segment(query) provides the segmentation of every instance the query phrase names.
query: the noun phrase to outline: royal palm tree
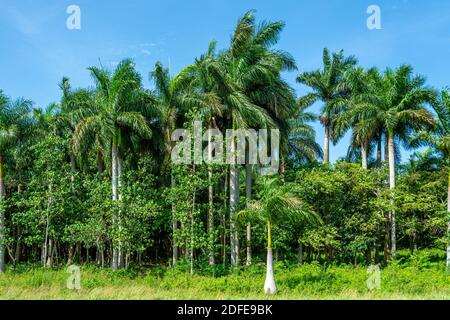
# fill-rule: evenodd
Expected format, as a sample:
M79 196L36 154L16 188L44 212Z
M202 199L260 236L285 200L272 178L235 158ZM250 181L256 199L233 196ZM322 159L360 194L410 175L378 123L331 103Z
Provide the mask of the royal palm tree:
M444 161L449 167L450 163L450 90L443 90L441 93L439 98L432 104L433 108L437 115L436 125L434 130L420 131L409 141L412 147L417 147L427 145L431 147L443 156ZM449 170L448 179L448 188L447 211L449 215L447 222L448 223L447 238L447 257L446 266L448 271L450 272L450 172ZM425 163L435 162L434 158L427 157Z
M284 24L280 22L263 22L256 27L254 12L249 10L239 20L232 37L229 49L208 65L208 71L215 83L214 90L220 99L220 103L224 106L224 114L228 116L223 119L225 127L233 129L254 128L284 128L278 123L286 123L292 108L296 105L292 89L279 77L282 71L295 69L295 62L289 54L271 48L277 41ZM239 167L233 162L230 166L230 213L231 245L231 260L233 265L237 265L239 261L239 242L236 228L234 224L234 216L239 206ZM247 197L251 195L251 168L247 167L246 192ZM235 160L236 148L234 141L231 145L231 158ZM248 255L248 260L252 260Z
M237 220L250 221L253 223L261 223L267 225L267 250L266 277L263 291L267 294L273 294L277 292L277 289L274 276L273 264L272 241L272 226L276 224L279 225L292 225L317 224L321 221L318 215L307 205L292 193L292 186L288 185L281 185L279 179L275 178L263 178L261 182L260 191L258 195L258 200L254 201L244 210L240 211L237 215Z
M321 147L315 140L316 134L314 128L310 123L317 119L316 115L305 110L309 107L304 105L299 105L296 117L290 120L290 128L288 142L288 146L290 151L289 158L292 160L294 167L302 165L316 160L322 158L323 154Z
M381 123L386 136L388 148L389 184L391 190L395 189L396 172L395 165L396 153L396 139L399 140L418 131L431 128L434 124L434 120L431 114L426 108L426 104L431 103L435 100L435 91L425 86L425 79L419 75L414 75L412 67L407 65L403 65L395 70L387 69L383 77L373 83L374 87L369 95L359 103L353 107L353 114L359 114L360 119L378 124ZM396 228L395 211L393 208L390 213L391 235L391 255L395 257L396 251ZM394 194L392 191L392 207L394 204Z
M323 69L310 72L303 72L297 78L297 82L312 88L314 92L308 94L301 98L301 104L310 105L318 101L323 103L321 111L320 120L325 129L324 152L324 164L329 163L329 147L330 141L336 142L337 138L334 131L334 123L336 118L341 112L343 107L342 103L349 96L350 90L350 86L346 74L350 70L356 65L357 61L354 56L345 57L342 49L337 53L330 54L329 50L326 47L323 51Z
M103 68L93 67L89 68L90 72L96 83L96 94L93 106L82 118L77 125L73 137L73 147L74 153L78 153L82 145L89 141L93 134L101 136L103 141L108 141L111 147L111 168L112 200L116 202L120 197L118 188L120 184L121 174L123 171L123 160L119 150L122 146L123 137L125 129L145 138L150 138L151 132L148 122L143 113L146 106L141 85L141 78L134 68L134 64L131 60L127 59L120 62L112 74L107 70ZM115 271L119 267L120 253L120 243L118 248L114 244L112 259L112 267ZM113 214L113 228L120 220L120 216Z
M31 124L30 119L32 102L28 100L22 99L17 99L16 101L12 101L0 91L0 272L5 272L5 247L4 243L5 237L4 231L5 225L4 204L4 200L6 196L6 191L4 183L4 162L6 158L15 146L16 141L20 139L26 128Z

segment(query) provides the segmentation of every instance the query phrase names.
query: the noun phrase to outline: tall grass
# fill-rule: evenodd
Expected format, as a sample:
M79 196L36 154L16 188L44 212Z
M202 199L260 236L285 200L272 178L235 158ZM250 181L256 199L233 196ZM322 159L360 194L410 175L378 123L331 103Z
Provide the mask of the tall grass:
M367 287L367 266L322 266L318 264L294 265L275 263L275 272L279 293L270 297L263 294L262 289L264 281L264 265L246 267L226 275L213 276L205 271L192 275L184 271L165 268L133 268L116 272L91 266L81 266L81 290L70 290L66 288L66 282L69 275L64 268L52 270L30 266L21 266L15 271L9 270L4 274L0 274L0 299L7 299L268 299L438 299L450 299L450 276L446 273L444 265L439 263L414 264L410 262L406 263L400 259L391 263L391 265L381 270L381 289L370 291Z

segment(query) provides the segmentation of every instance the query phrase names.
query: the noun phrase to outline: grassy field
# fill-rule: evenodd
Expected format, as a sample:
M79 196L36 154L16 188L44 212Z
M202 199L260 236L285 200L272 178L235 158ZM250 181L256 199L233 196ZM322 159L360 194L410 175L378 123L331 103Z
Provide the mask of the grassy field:
M81 290L69 290L66 286L68 275L66 269L51 270L24 267L14 271L10 270L4 274L0 274L0 299L450 299L450 277L443 268L437 266L426 268L391 266L381 270L381 289L369 291L366 282L368 276L366 267L304 265L290 267L280 264L276 266L276 276L279 292L272 296L267 296L262 293L264 278L264 266L256 266L240 270L232 274L218 277L197 274L192 276L183 272L159 268L141 269L115 272L90 266L81 267Z

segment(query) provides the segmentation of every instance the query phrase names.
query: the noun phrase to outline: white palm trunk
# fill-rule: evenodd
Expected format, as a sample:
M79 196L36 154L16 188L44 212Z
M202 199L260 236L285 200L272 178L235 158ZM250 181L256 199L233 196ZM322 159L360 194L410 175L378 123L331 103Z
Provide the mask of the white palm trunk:
M325 130L324 147L324 164L328 164L329 162L329 153L330 135L330 128L327 126L325 126Z
M388 141L388 146L389 168L389 185L391 190L395 189L395 151L394 138L393 134L389 134ZM391 254L394 258L396 254L396 224L395 211L396 210L392 209L390 214L391 230ZM392 191L391 196L391 205L394 206L394 191Z
M230 242L231 264L233 266L238 266L239 262L239 243L235 221L235 215L238 208L239 202L239 169L235 163L236 159L236 142L231 143L231 151L232 157L234 163L230 165Z
M267 252L266 273L266 277L264 287L264 293L267 294L273 294L277 292L277 289L274 277L273 260L272 246L271 235L271 225L269 220L268 223L268 245Z
M172 238L173 243L172 246L172 259L173 267L175 268L177 263L178 257L178 245L176 237L176 232L178 227L177 223L176 212L176 208L174 203L172 203L172 231L173 229ZM171 172L171 185L172 191L174 190L175 186L175 178L174 180L173 172Z
M367 169L368 167L368 155L366 143L362 143L361 146L361 151L362 163L362 167L363 169Z
M113 202L118 200L118 176L117 178L118 170L118 148L117 144L113 143L112 146L112 171L111 175L112 179L112 198ZM113 270L117 270L118 268L118 252L117 248L113 242L112 256L112 260L111 265ZM112 216L112 226L114 227L116 223L116 213L114 212Z
M123 244L121 239L122 229L122 213L121 204L118 205L120 206L120 208L118 214L118 224L119 234L118 257L118 267L122 269L125 265L124 252ZM123 169L123 160L118 152L117 159L117 186L118 198L119 204L122 201L121 190L122 185Z
M214 238L214 219L213 186L213 176L212 167L209 167L208 170L208 232L209 242L209 265L215 265L215 257L214 253L215 253L214 247L215 243ZM208 158L211 162L212 158L212 145L211 147L212 139L211 130L208 130Z
M251 199L252 191L252 165L250 164L246 164L246 196L247 208L249 204ZM247 225L246 234L247 246L246 250L247 256L246 261L246 265L251 265L252 261L252 257L251 238L251 225L249 222ZM248 155L247 153L247 159L249 159ZM248 149L247 148L247 152L248 154Z

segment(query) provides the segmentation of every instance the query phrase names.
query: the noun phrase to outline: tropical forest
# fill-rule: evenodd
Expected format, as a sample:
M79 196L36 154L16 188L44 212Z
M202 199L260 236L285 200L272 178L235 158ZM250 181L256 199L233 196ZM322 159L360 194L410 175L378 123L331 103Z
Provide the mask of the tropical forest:
M448 299L450 295L450 89L434 86L410 64L364 68L352 51L323 49L317 69L305 70L292 52L286 52L279 44L286 23L268 20L251 10L242 14L233 27L228 43L206 42L203 51L175 74L168 62L152 61L152 68L143 73L137 71L134 59L125 57L112 68L100 63L84 67L92 82L83 88L72 83L70 75L60 74L60 82L46 85L59 86L60 99L46 106L36 105L31 97L13 96L0 89L0 298L13 299L383 299ZM226 163L198 162L178 163L172 160L178 140L173 137L177 129L193 130L194 123L201 123L201 135L209 128L225 134L228 129L279 132L279 149L271 154L278 159L275 172L264 174L264 165L250 162L250 139L241 152L243 162ZM332 145L345 141L348 153L331 162ZM201 150L208 150L208 141L201 141ZM305 94L297 93L300 85L307 89ZM316 138L318 127L325 140ZM238 154L233 140L231 154ZM285 76L295 77L295 82L287 81ZM182 139L188 145L196 142Z

